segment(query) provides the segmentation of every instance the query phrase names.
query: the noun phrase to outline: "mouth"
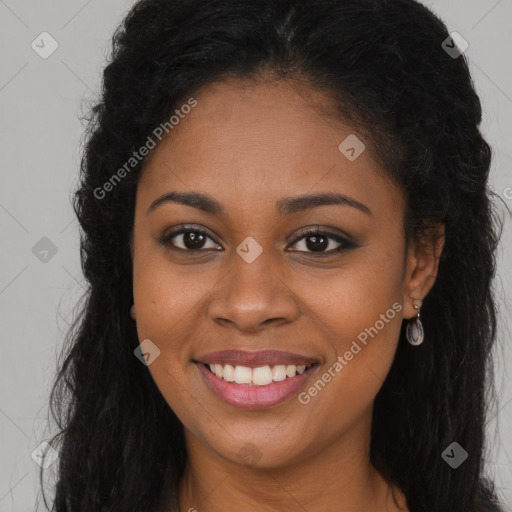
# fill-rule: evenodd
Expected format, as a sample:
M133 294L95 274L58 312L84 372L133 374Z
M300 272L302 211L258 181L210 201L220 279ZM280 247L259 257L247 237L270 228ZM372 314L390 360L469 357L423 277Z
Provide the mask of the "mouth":
M217 363L213 364L203 363L210 372L226 382L233 382L240 385L253 386L263 386L293 378L304 373L310 369L315 363L307 365L297 365L293 364L272 366L268 365L257 367L251 367L240 365L221 364Z
M319 365L319 361L313 358L289 353L273 351L250 352L242 351L222 351L201 357L194 361L204 381L211 391L230 405L246 409L260 409L275 406L284 402L297 394L315 372Z

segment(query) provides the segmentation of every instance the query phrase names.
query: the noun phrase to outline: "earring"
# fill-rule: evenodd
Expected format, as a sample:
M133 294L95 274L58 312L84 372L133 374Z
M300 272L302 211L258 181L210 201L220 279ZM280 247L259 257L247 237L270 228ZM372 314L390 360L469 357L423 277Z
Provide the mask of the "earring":
M407 325L406 330L406 335L408 342L412 345L416 346L422 344L424 340L424 329L422 323L420 319L420 307L417 305L412 306L417 310L417 314L416 318L410 320Z
M134 321L135 319L135 307L133 304L130 308L130 316Z

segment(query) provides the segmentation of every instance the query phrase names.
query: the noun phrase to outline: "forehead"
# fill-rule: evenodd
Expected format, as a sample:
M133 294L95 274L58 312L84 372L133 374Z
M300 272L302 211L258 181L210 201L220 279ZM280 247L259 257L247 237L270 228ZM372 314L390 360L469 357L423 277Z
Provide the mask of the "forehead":
M193 95L198 104L186 114L182 114L178 122L154 151L140 181L138 195L149 201L169 190L199 190L214 196L221 202L228 205L236 200L239 205L268 202L274 205L281 197L331 191L353 196L361 201L383 207L396 205L399 192L384 179L368 149L355 148L362 153L354 160L347 158L344 141L348 140L353 147L357 139L364 144L364 139L349 126L333 117L334 107L329 97L304 86L281 81L252 82L238 79L209 84Z

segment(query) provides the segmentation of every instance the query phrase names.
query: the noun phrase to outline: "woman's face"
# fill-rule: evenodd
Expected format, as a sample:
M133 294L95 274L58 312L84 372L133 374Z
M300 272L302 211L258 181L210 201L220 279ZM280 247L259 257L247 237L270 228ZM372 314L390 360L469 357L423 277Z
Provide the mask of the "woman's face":
M406 256L403 228L405 203L399 190L381 177L368 149L364 150L349 127L329 121L322 112L329 100L310 90L301 95L287 83L247 85L233 80L204 87L195 97L195 107L179 109L179 121L156 149L138 185L133 244L134 296L138 336L149 356L148 368L162 394L185 427L188 446L236 463L271 468L302 460L342 439L367 439L373 401L388 372L396 350L402 318L415 316L411 297L424 297L428 288L418 288L428 268L418 269L413 249ZM186 194L187 204L163 195ZM318 225L321 235L301 233ZM213 363L220 376L211 373L204 363ZM187 232L172 235L186 225ZM313 365L301 374L301 366ZM339 201L326 200L327 193Z

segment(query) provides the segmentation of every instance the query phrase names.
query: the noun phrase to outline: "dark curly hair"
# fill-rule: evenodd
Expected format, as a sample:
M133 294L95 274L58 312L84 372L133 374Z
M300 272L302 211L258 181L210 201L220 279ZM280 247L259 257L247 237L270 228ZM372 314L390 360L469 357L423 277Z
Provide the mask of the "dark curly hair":
M401 187L407 200L405 231L407 241L423 239L433 226L443 223L447 233L436 282L422 307L422 319L430 342L414 348L405 341L404 322L394 363L375 400L371 438L371 461L381 474L404 492L411 512L488 512L500 510L493 483L484 478L484 434L489 402L496 396L492 379L491 351L496 337L497 307L491 285L496 271L495 251L502 231L488 186L492 150L479 131L482 112L464 54L454 59L441 45L450 36L444 23L426 7L414 0L141 0L134 5L113 37L112 56L104 71L101 101L92 107L81 169L81 180L73 202L81 228L81 263L89 287L68 336L50 398L50 410L60 429L49 443L61 448L52 509L58 512L157 511L164 497L177 508L177 484L187 461L182 424L165 401L146 368L133 354L140 341L128 311L132 302L132 267L129 244L133 226L136 186L148 157L142 160L100 200L97 191L122 167L159 124L166 122L177 107L205 85L231 77L301 81L333 98L337 116L364 134L387 177ZM456 471L440 455L455 439L470 455Z

